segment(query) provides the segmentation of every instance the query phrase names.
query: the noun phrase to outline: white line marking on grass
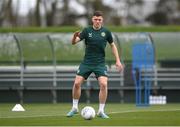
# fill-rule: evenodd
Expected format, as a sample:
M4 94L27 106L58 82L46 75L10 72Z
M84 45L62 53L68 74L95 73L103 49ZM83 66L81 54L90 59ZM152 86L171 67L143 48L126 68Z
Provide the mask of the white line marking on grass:
M153 112L157 111L158 112L171 111L180 111L180 109L161 109L157 110L153 109L155 110L129 110L116 112L111 112L107 114L114 114L118 113L116 114L121 113L125 113L138 112Z
M119 114L123 113L127 113L140 112L153 112L157 111L157 112L172 111L180 111L180 109L158 109L160 110L153 109L155 110L128 110L124 111L112 112L106 113L109 114L116 114L121 113ZM0 116L0 118L29 118L44 117L49 117L62 116L66 117L66 115L65 114L61 114L57 115L54 114L50 115L35 115L21 116ZM79 115L81 114L77 114L75 115Z
M0 116L0 118L29 118L42 117L48 117L61 116L67 116L63 114L56 115L54 114L52 115L32 115L24 116L26 115L22 116L4 116L6 117Z

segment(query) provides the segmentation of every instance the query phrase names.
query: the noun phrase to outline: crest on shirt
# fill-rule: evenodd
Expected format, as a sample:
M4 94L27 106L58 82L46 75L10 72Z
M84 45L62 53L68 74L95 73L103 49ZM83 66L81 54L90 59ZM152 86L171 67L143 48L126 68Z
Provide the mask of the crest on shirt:
M88 33L88 37L92 37L92 33Z
M102 32L101 35L103 37L107 36L106 35L105 32Z

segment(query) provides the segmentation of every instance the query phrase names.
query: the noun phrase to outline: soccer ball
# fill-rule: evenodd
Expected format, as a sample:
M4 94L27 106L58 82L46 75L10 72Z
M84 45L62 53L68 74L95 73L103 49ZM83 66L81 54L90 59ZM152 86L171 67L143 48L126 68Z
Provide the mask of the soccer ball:
M84 119L89 120L93 119L95 116L95 112L94 108L89 106L85 106L81 111L81 115Z

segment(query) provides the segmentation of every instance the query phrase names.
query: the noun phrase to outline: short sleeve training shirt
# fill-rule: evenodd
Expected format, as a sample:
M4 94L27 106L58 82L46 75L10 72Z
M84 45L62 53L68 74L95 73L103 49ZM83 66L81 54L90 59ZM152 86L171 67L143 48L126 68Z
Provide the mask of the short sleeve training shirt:
M82 32L80 34L80 38L81 40L85 40L85 54L83 62L85 64L90 65L105 64L105 49L107 42L110 43L114 42L113 41L113 38L111 32L107 29L103 27L102 26L99 30L95 30L91 25L90 27L84 28Z

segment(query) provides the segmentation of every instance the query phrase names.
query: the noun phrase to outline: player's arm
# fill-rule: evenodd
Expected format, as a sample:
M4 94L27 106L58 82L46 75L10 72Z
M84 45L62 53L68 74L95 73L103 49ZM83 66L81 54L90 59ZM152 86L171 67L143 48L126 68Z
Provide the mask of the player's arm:
M72 41L72 45L74 45L80 41L80 37L78 36L80 36L80 32L78 31L77 31L73 34Z
M120 59L117 48L114 42L113 42L109 45L111 46L112 52L116 60L116 68L120 71L124 70L123 69L123 66L120 61Z

